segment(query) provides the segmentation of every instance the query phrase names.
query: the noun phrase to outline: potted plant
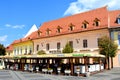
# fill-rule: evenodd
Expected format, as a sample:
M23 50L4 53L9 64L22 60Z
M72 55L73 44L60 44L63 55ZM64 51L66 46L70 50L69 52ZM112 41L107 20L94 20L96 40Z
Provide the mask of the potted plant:
M78 72L80 72L80 67L78 65L76 68L77 73Z
M53 69L52 68L48 68L48 73L51 73L52 75Z
M39 67L36 67L36 71L38 72L39 71Z
M76 68L76 72L79 77L80 71L80 67L78 65Z
M61 69L61 67L58 67L57 70L60 75Z

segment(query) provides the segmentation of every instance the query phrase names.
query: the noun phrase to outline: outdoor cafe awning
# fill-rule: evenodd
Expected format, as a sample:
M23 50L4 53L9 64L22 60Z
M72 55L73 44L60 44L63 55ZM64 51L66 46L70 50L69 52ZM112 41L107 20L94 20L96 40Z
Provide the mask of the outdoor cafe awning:
M86 53L85 54L79 53L69 53L63 54L64 53L60 54L49 54L37 55L33 54L35 55L27 55L15 56L13 57L26 58L73 58L71 57L75 58L79 57L80 58L87 56L88 57L106 57L103 55L98 54Z

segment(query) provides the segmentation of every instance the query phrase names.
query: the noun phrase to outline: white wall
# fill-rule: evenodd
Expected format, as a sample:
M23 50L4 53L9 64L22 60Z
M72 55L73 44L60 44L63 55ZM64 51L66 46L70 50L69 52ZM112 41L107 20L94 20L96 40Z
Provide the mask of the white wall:
M60 42L61 44L61 50L62 50L64 46L65 46L68 41L73 41L73 45L74 51L78 51L88 49L93 49L91 50L99 48L98 47L97 39L104 35L108 35L109 34L107 29L103 29L101 30L97 30L84 32L72 34L66 35L56 36L54 37L44 38L33 40L34 44L34 54L36 54L37 53L36 48L36 47L39 43L39 50L45 50L48 54L48 51L46 51L46 44L49 43L50 45L50 51L55 50L57 50L57 42ZM83 48L83 40L86 39L87 39L88 43L88 47L87 48ZM80 43L77 43L77 39L78 41ZM44 46L41 45L42 43L43 45Z

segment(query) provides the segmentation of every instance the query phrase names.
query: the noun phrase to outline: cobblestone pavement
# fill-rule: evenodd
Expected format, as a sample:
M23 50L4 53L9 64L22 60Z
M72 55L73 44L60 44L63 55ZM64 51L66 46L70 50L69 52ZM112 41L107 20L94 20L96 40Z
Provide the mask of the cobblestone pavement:
M26 72L18 71L4 70L0 70L0 80L120 80L120 68L114 68L110 70L106 70L100 73L95 74L89 77L76 76L72 76L58 75L54 75L46 74L38 73Z

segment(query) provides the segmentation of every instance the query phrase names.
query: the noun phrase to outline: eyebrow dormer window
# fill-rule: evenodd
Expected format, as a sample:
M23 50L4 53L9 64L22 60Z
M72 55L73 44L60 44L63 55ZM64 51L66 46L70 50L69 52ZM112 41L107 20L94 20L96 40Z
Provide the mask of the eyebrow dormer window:
M95 18L94 22L94 26L99 26L100 24L100 20L97 18Z
M52 31L48 28L47 27L46 33L47 37L50 33Z
M69 26L69 30L72 31L74 30L74 25L71 23Z
M82 23L82 25L83 23L82 28L86 29L87 28L89 23L86 21L85 21Z

